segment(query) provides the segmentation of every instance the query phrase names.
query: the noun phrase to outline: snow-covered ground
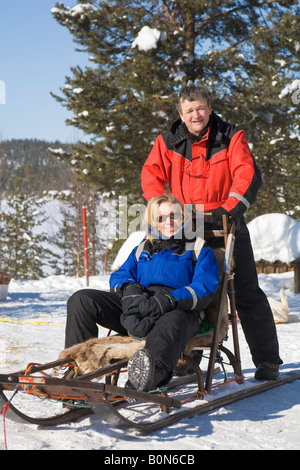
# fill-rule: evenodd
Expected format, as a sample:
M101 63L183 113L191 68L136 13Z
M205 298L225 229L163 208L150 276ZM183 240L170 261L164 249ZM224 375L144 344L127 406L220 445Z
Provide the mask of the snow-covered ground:
M26 423L18 424L6 419L6 429L8 449L41 450L89 450L94 449L105 450L109 452L137 450L162 451L181 451L185 453L208 449L269 449L300 449L300 380L291 383L253 397L248 398L206 414L183 420L176 424L148 435L139 434L134 431L120 430L102 422L95 414L82 420L53 427L42 428ZM0 374L20 370L30 362L42 363L55 360L64 345L64 328L66 317L66 303L69 296L78 289L85 288L85 278L78 279L61 276L52 276L36 281L11 281L7 299L0 303ZM300 321L293 323L277 325L281 354L284 364L281 371L299 370ZM300 316L300 294L293 294L293 272L277 275L259 275L260 285L269 296L279 301L279 290L284 287L287 296L291 313ZM254 369L243 334L239 325L243 372L247 378L253 379ZM90 287L104 289L108 288L108 277L90 277ZM0 449L4 449L4 435L2 431L2 420L0 420ZM99 336L105 336L108 330L100 329ZM231 384L227 387L241 387L236 384ZM44 407L44 402L40 401L40 406Z

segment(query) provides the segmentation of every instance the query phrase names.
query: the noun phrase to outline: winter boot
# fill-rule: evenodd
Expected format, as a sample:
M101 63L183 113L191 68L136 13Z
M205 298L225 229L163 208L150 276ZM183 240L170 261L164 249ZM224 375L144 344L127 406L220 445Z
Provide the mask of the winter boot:
M183 376L195 373L195 372L194 368L190 365L185 363L181 363L179 362L174 370L174 376ZM203 350L194 350L190 353L189 357L198 365L200 364L202 358L203 352Z
M279 365L274 363L266 362L262 362L264 363L259 364L257 368L254 376L256 380L264 381L267 380L274 380L278 379L279 375Z
M128 362L128 380L125 385L125 387L146 392L153 389L170 378L172 374L167 369L160 361L156 361L148 349L141 349L134 353Z

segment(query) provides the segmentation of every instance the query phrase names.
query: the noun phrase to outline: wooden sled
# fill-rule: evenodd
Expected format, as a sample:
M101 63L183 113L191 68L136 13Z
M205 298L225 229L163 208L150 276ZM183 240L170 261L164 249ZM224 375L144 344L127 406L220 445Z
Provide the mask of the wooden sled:
M206 238L224 237L225 247L222 257L218 257L221 268L219 292L216 298L216 306L212 304L207 311L207 321L209 325L214 324L213 329L191 338L180 361L192 366L196 373L174 379L165 387L145 393L119 386L120 378L129 358L135 350L143 347L144 343L125 337L111 336L107 338L90 340L89 344L91 352L88 361L80 348L86 349L86 343L63 351L58 360L43 365L29 364L24 370L0 376L0 410L4 408L7 417L14 420L20 420L43 426L55 425L74 420L94 413L102 420L112 426L127 426L143 432L151 432L174 423L184 418L204 413L224 405L300 378L300 372L282 375L277 381L259 383L255 381L249 387L214 398L215 386L212 381L221 368L216 368L216 364L220 363L225 374L219 385L234 381L241 385L243 380L239 347L234 293L233 270L234 224L229 225L225 216L222 230L205 233ZM203 372L200 367L188 356L193 349L209 350L209 357L207 371ZM228 380L221 354L226 355L234 375ZM228 334L228 328L232 328L233 352L226 348L224 344ZM31 400L36 397L37 404L33 405L33 411L28 413L27 396ZM144 410L150 406L150 420L144 420ZM60 376L53 375L53 371L60 370ZM142 408L142 413L135 409L139 406ZM155 413L158 419L151 419ZM121 347L115 348L118 341ZM16 403L20 394L22 399ZM44 402L48 407L46 413ZM133 417L134 411L138 417Z

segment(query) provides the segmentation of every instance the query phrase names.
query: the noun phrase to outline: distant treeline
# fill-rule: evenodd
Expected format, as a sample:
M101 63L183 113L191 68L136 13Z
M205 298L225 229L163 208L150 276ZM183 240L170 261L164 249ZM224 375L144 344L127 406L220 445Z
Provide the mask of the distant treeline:
M47 151L48 148L61 148L67 151L70 146L56 142L49 142L41 140L31 139L14 139L0 142L0 180L2 195L8 195L15 192L15 188L16 180L22 180L22 190L27 194L40 194L44 191L51 190L62 190L70 188L71 169L65 162L61 162Z

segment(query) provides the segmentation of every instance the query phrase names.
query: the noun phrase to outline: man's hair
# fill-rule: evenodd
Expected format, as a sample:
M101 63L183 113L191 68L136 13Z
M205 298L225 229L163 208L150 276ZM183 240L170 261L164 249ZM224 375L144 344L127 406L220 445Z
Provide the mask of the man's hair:
M195 101L199 99L199 98L204 99L206 99L208 106L211 106L211 101L210 97L205 89L201 86L192 85L188 85L184 87L183 87L180 92L177 98L176 104L176 108L180 115L182 111L181 107L181 103L184 101Z

